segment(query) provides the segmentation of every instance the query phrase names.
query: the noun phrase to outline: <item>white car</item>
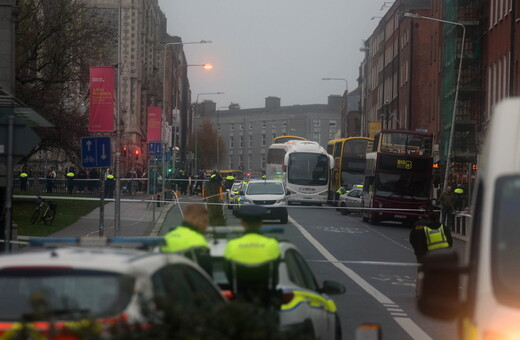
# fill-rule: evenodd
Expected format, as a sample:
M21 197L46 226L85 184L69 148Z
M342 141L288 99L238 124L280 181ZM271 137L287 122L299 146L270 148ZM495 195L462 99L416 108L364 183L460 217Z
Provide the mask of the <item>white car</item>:
M204 308L227 302L219 288L203 270L191 261L181 256L164 253L155 253L131 249L117 249L102 247L83 248L77 247L41 249L0 256L0 322L3 326L0 330L0 337L12 330L20 328L20 320L43 321L34 304L39 301L46 308L45 315L50 316L54 326L47 322L36 322L32 327L40 334L48 334L56 324L65 326L77 324L81 320L94 320L101 325L109 325L116 320L124 320L130 323L146 322L142 312L144 306L160 311L173 305L182 308Z
M350 208L361 208L362 198L362 188L354 188L349 191L339 197L338 209L342 215L346 215L352 212L358 213L362 211L359 209L347 209Z
M277 286L283 293L283 303L279 312L281 329L294 331L308 339L341 339L341 326L335 302L327 295L342 294L346 290L342 284L332 281L324 281L323 285L319 286L312 271L303 257L295 246L288 242L280 241L281 259L278 269L279 282ZM228 239L233 236L227 233L226 238L212 239L210 243L213 262L213 278L225 292L231 292L231 286L224 270L224 254ZM235 228L239 229L242 227L220 227L224 228Z
M264 217L265 220L274 219L279 219L283 225L288 223L287 199L286 190L284 183L278 180L251 180L248 184L245 190L240 193L244 195L244 204L254 204L263 206L267 209L267 213Z

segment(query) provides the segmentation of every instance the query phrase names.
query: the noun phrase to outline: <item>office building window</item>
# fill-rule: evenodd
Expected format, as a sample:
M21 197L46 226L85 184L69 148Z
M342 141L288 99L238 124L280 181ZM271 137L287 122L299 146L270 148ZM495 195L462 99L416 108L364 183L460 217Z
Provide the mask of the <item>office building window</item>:
M320 133L316 132L314 132L313 135L313 141L315 141L321 144L320 135Z
M282 127L285 128L287 128L287 121L283 121L282 123Z
M275 129L277 128L277 123L278 122L274 121L272 123L272 128Z
M252 130L253 128L253 123L251 122L249 122L249 130Z
M231 136L230 135L229 144L230 149L233 149L234 147L234 138L235 137Z
M239 139L239 148L243 148L243 138L244 140L243 136L240 136Z
M234 124L231 123L230 126L230 130L231 132L234 131Z
M242 130L244 129L244 124L242 123L239 124L239 129Z
M265 169L266 165L266 158L265 154L262 154L261 157L261 163L260 167L263 169Z
M313 122L313 126L316 127L320 127L321 125L321 121L318 119L314 119Z
M262 121L262 128L265 129L266 127L266 121Z
M262 134L261 141L261 145L264 146L266 145L266 135L264 134Z
M248 147L250 147L250 149L253 145L253 137L254 136L250 135L248 137Z

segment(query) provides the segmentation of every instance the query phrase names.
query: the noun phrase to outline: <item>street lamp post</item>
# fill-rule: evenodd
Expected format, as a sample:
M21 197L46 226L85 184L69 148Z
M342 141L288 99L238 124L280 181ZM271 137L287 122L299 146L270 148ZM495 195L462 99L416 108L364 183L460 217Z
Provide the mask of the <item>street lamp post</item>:
M198 171L198 127L196 127L195 130L195 171ZM216 95L220 95L225 93L223 92L204 92L206 93L201 93L197 94L196 99L196 101L195 106L197 112L198 110L198 105L199 97L201 96ZM196 111L195 114L197 113Z
M347 79L343 78L334 78L324 77L326 78L322 78L322 80L327 80L345 81L346 85L345 94L345 113L343 114L341 114L340 125L341 123L340 129L342 136L345 135L343 130L344 130L346 116L348 112L348 103L347 99L348 91L348 83Z
M443 191L445 191L448 185L449 171L451 166L452 148L454 136L456 115L456 109L459 91L463 56L466 30L464 25L458 22L450 21L419 15L414 13L407 12L403 13L404 17L408 17L414 19L422 19L434 21L458 26L462 28L462 34L461 47L459 61L458 71L456 83L455 94L453 105L452 119L448 146L448 150L446 164L445 176L443 186Z

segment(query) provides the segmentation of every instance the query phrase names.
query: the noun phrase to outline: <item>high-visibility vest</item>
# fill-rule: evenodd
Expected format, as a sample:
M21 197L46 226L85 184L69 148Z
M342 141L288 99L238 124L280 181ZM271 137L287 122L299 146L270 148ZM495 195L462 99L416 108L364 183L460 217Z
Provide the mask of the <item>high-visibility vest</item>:
M209 177L211 178L215 178L216 176L216 174L213 174Z
M464 192L465 191L461 188L456 188L454 191L455 194L463 194Z
M69 178L73 178L75 175L73 172L69 172L65 175Z
M243 236L229 241L225 250L225 259L247 266L258 266L275 260L279 258L281 253L279 244L276 239L267 237L256 233L248 233Z
M230 181L235 179L234 176L230 175L231 176L227 176L226 179L226 180L230 180Z
M202 234L187 227L179 226L174 229L165 235L166 245L160 249L164 252L183 253L191 249L198 248L210 248L206 240Z
M115 178L114 175L109 174L108 176L107 174L107 179L112 180Z
M443 225L442 225L437 229L433 229L425 226L424 229L426 237L428 251L444 248L448 248L449 246L444 230Z
M343 187L341 187L336 191L339 195L343 195L346 191L347 190Z
M24 172L20 174L20 178L27 178L28 176L28 174Z

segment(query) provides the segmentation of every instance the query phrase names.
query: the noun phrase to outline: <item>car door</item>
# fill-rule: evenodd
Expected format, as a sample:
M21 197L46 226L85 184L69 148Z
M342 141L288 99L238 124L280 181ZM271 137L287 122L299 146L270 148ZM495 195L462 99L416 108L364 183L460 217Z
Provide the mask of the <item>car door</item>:
M315 334L317 338L328 339L330 334L333 334L330 329L333 322L329 321L329 314L326 310L327 304L327 300L320 295L319 288L313 273L302 256L296 249L288 249L285 254L285 260L287 267L290 280L295 284L303 288L300 294L304 295L307 303L310 308L308 308L308 318L312 320Z
M346 201L346 206L349 207L353 207L357 208L361 207L361 194L362 194L361 190L359 190L355 189L357 190L352 190L347 194Z

